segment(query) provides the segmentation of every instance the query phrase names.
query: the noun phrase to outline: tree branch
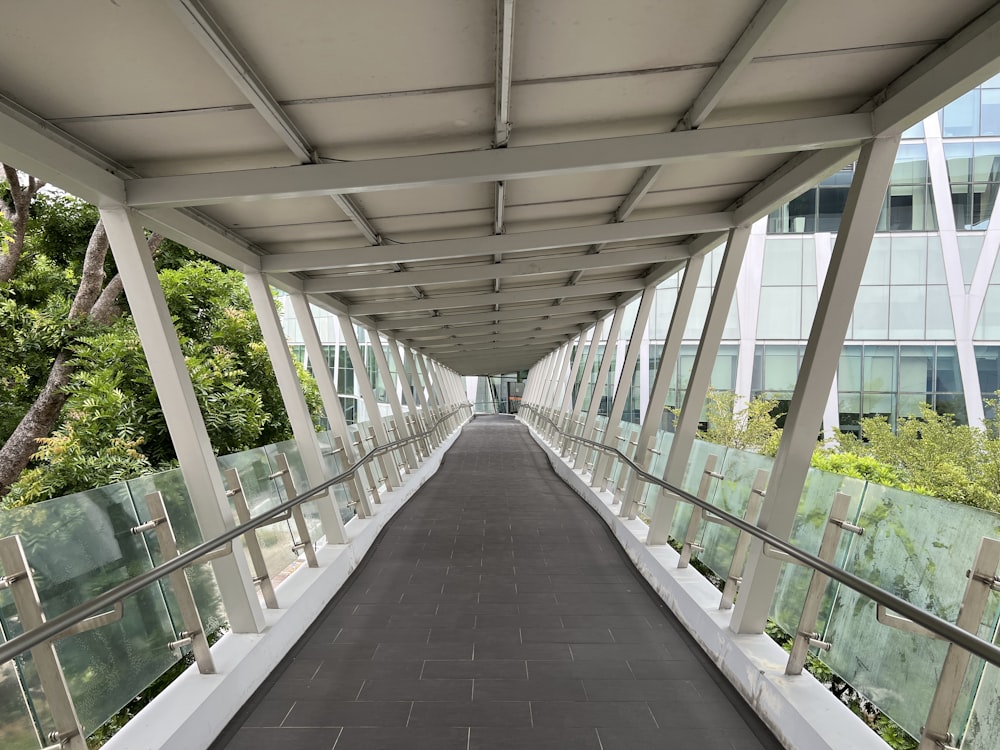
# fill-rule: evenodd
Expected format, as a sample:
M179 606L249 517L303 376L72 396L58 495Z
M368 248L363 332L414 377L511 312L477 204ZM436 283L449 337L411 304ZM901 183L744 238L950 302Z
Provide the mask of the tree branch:
M109 247L109 241L102 221L99 220L93 230L89 241L81 271L81 280L68 316L71 320L87 316L101 293L105 278L104 265Z
M0 283L6 283L12 278L23 250L29 215L31 202L37 192L45 183L29 176L27 187L21 185L19 175L16 169L4 163L3 168L8 183L14 205L14 211L11 215L9 207L4 204L3 209L4 216L13 225L14 235L8 246L6 253L0 254Z

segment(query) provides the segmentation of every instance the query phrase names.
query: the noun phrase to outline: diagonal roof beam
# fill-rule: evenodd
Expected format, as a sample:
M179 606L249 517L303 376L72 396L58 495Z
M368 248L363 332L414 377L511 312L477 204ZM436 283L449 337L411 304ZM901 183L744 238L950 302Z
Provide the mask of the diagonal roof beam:
M301 163L319 164L319 159L316 151L257 75L253 66L228 37L225 32L199 0L169 0L169 4L190 34L199 42L213 60L239 89L258 113ZM332 195L333 200L371 245L382 245L382 238L349 195ZM421 290L411 290L419 300L423 295Z
M992 7L904 73L875 98L873 120L876 134L889 134L902 131L937 111L975 86L1000 72L1000 59L997 55L997 40L1000 36L1000 3Z
M690 107L671 131L696 129L702 125L739 74L749 63L779 16L790 0L766 0ZM614 214L613 221L618 222L626 221L660 176L664 165L653 165L644 171ZM575 284L582 274L575 274L569 285ZM604 248L600 245L595 245L590 252L598 252Z
M301 132L285 113L256 74L253 68L238 50L208 11L204 8L199 0L169 0L168 4L188 31L202 46L215 62L240 90L254 108L293 153L301 163L312 163L317 161L315 151Z
M428 311L499 304L506 304L550 300L555 291L563 289L547 285L494 293L478 293L429 297L419 300L387 300L361 303L350 305L349 309L350 315L376 315L388 313L398 313ZM624 293L641 291L647 284L641 279L620 279L584 284L574 288L570 297L617 295Z
M731 86L737 77L752 60L757 50L773 27L783 10L790 4L789 0L766 0L755 15L682 119L681 126L685 129L696 129L701 126L718 104L726 90Z
M584 171L602 171L700 159L762 155L814 150L843 145L857 145L873 136L870 115L859 113L647 135L631 136L488 150L386 158L353 162L341 162L182 175L128 180L125 187L129 206L138 208L210 205L237 200L303 197L404 189L443 184L462 184L558 175Z
M512 260L486 265L457 265L425 270L341 275L307 280L303 285L307 293L323 293L346 292L365 289L383 289L417 285L442 284L512 278L541 274L571 272L578 268L593 269L649 265L670 260L688 259L689 255L685 245L661 246L656 245L586 256L566 255L540 259Z

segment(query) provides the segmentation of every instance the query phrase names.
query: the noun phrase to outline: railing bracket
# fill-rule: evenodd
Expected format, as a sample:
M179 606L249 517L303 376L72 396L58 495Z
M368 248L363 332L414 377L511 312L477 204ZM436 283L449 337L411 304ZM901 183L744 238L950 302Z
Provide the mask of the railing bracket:
M157 517L159 518L152 519L146 522L130 528L130 533L133 535L138 535L147 531L152 530L165 521L165 517Z
M832 643L821 640L818 633L809 633L799 632L799 636L808 641L810 647L818 648L824 651L830 651L832 647Z

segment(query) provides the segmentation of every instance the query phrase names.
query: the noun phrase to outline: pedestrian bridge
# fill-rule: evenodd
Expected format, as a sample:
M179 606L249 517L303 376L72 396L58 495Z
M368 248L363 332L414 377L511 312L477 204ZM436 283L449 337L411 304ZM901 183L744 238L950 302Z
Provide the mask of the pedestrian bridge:
M195 663L106 745L114 750L285 743L290 747L462 745L466 747L679 744L709 747L865 748L882 742L802 669L815 650L929 749L995 750L1000 745L994 518L811 472L809 464L883 205L912 211L915 184L889 184L902 135L1000 70L1000 5L990 0L857 0L469 1L37 0L3 9L0 157L10 187L31 175L21 199L46 182L97 206L180 468L1 517L5 644L0 645L0 743L83 749L86 735L183 658ZM852 176L834 211L840 217L775 461L697 442L698 422L754 225L839 169ZM169 238L244 274L295 441L216 458L149 249L147 232ZM330 368L314 368L330 431L317 436L288 348L271 287L287 291L311 363L327 362L312 307L336 314L370 426L349 425ZM517 425L474 423L461 377L528 372ZM657 284L682 273L673 310L658 310L660 362L639 422L631 384ZM705 320L677 424L661 421L695 299ZM763 635L770 616L790 635L790 655ZM690 567L694 557L720 577L721 592ZM714 278L710 300L697 294L703 270ZM703 269L707 254L724 245L720 267ZM685 636L645 586L684 624ZM443 567L446 552L470 563Z

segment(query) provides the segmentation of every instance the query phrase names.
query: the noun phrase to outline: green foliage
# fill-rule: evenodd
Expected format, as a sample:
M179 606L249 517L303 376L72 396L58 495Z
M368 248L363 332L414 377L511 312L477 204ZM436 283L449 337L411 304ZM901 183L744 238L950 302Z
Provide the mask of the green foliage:
M813 455L811 465L816 468L821 470L866 480L877 484L894 487L898 487L903 484L893 469L872 457L849 452L835 452L819 449Z
M734 448L775 456L783 431L775 424L782 414L777 413L778 401L757 396L748 402L738 398L733 392L709 389L706 399L705 412L708 426L702 437L712 442Z
M58 352L68 352L74 371L66 390L67 398L57 429L42 441L32 461L4 500L4 506L22 505L126 479L173 464L176 459L142 347L124 299L122 315L107 326L68 320L68 312L80 282L81 262L98 215L95 208L72 197L41 194L34 200L25 248L12 281L0 285L0 407L0 440L6 440L43 388ZM160 280L214 449L221 455L287 439L292 433L242 275L205 260L178 244L164 241L157 256ZM323 413L315 380L302 368L298 369L312 413ZM116 271L110 253L105 268L106 278L112 278ZM0 225L0 237L8 231Z
M928 404L922 404L919 416L900 418L895 433L886 419L880 416L862 419L862 429L866 442L839 432L834 445L819 449L812 459L815 467L864 478L880 484L1000 512L1000 430L995 416L983 430L956 423L952 415L936 413Z

